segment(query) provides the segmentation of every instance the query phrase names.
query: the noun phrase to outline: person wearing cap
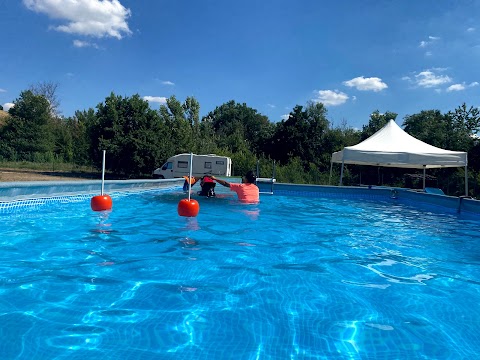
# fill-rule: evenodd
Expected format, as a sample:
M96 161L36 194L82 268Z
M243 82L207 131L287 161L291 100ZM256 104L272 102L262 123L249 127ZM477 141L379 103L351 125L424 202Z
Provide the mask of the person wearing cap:
M259 203L259 188L255 185L255 181L256 177L253 171L248 171L242 178L242 183L230 183L226 181L221 179L217 179L215 176L211 176L211 179L226 187L229 187L231 191L236 192L238 197L239 201L245 203Z

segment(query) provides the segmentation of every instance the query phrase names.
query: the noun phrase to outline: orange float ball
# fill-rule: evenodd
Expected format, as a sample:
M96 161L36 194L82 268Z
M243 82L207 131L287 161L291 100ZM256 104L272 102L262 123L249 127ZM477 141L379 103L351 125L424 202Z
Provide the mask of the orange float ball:
M94 196L91 200L91 207L93 211L98 211L111 210L112 208L112 200L110 196L105 194L103 195Z
M190 217L194 217L198 215L199 211L199 205L197 201L193 199L182 199L178 204L178 208L177 208L179 216Z

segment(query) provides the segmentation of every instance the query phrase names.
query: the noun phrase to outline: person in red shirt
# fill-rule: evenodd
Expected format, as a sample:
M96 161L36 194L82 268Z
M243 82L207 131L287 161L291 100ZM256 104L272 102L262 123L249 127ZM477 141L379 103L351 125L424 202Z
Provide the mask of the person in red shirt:
M259 188L255 184L255 180L256 178L253 171L248 171L245 176L242 177L242 183L230 183L224 180L218 179L212 175L211 178L220 184L226 187L229 187L231 191L236 192L238 197L239 201L245 203L259 203Z
M197 192L198 195L202 196L211 197L215 197L215 193L214 189L216 184L210 176L197 177L193 177L191 178L187 176L184 176L185 180L183 187L184 192L189 190L189 182L188 184L189 180L191 183L190 187L192 187L200 180L201 191Z

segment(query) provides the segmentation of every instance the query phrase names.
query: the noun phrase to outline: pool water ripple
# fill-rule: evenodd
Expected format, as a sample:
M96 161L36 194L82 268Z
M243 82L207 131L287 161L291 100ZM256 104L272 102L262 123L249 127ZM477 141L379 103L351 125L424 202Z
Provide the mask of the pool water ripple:
M0 353L7 359L337 359L475 358L480 347L480 332L474 331L480 319L480 252L477 241L480 221L457 214L441 214L392 201L377 202L278 196L263 196L259 205L241 205L232 198L200 199L200 212L197 218L181 218L176 213L177 202L186 195L179 192L151 193L114 197L113 212L93 213L87 201L47 206L38 211L1 215L4 226L0 232L0 330L2 334Z

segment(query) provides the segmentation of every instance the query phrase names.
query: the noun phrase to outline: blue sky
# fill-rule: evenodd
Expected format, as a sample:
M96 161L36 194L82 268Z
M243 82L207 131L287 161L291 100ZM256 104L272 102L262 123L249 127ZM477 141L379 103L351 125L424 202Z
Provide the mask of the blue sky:
M137 93L149 101L152 108L157 109L166 98L174 94L181 101L192 95L201 103L201 116L230 100L246 104L276 123L298 105L304 105L309 101L321 101L327 106L329 119L337 126L346 121L347 125L358 128L367 123L373 110L398 112L397 123L402 124L404 116L431 109L453 110L464 102L469 106L480 106L480 1L396 0L387 1L371 0L353 1L287 0L182 0L119 1L77 0L0 0L0 25L3 44L0 53L0 102L6 109L28 86L44 82L57 83L61 110L64 116L71 116L76 111L95 107L113 91L116 95L131 96Z

